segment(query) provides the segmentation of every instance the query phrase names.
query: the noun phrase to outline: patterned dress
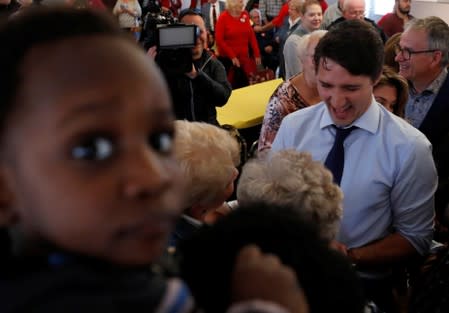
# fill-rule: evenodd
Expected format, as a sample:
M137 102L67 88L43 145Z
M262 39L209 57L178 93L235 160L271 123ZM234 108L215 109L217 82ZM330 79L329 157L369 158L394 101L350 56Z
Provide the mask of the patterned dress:
M290 82L295 76L279 85L273 93L269 101L264 117L261 129L261 131L258 143L258 151L271 148L271 145L280 127L282 121L285 116L300 109L310 106L311 104L306 101L301 95L299 90Z

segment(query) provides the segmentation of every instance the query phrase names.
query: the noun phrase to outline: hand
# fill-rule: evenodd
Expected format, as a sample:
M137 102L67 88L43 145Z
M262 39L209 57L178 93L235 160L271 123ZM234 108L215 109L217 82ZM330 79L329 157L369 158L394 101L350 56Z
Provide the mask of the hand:
M226 202L224 202L224 203L213 210L207 212L203 220L206 224L213 224L218 220L229 214L232 210Z
M249 245L241 249L236 259L234 270L232 277L231 289L232 298L234 302L246 301L258 299L276 303L284 307L292 313L309 313L308 304L304 294L298 283L295 273L292 269L282 264L280 260L277 256L270 254L263 254L257 246L253 245Z
M198 73L194 65L193 64L192 62L192 70L189 72L184 74L187 76L192 79L196 78L198 75Z
M255 60L256 65L258 66L262 64L261 59L260 57L256 57Z
M240 67L240 63L238 59L236 58L232 58L232 62L234 66L239 67Z
M262 26L259 25L255 25L257 26L253 26L255 27L253 28L256 33L262 32L263 30Z
M335 240L332 240L329 245L330 248L335 250L341 253L346 256L348 255L348 250L347 246Z
M154 60L157 54L157 47L155 46L153 46L149 48L146 54L146 55L150 57Z
M264 47L264 51L268 54L269 54L273 51L273 47L270 45Z

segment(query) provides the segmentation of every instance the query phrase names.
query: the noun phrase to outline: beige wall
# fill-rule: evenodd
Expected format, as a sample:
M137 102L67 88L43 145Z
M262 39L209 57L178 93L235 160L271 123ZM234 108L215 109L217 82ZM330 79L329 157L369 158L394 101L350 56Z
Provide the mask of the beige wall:
M449 0L439 0L438 2L434 0L414 0L412 3L412 14L416 17L422 18L428 16L437 16L445 20L445 22L449 24Z

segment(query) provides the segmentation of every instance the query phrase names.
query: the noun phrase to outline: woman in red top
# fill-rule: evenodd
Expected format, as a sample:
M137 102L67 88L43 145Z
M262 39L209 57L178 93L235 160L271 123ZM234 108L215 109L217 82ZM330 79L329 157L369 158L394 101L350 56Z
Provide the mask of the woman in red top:
M258 46L255 34L251 26L248 12L243 9L243 0L227 0L226 5L226 10L220 15L216 25L215 33L219 56L230 59L233 65L242 68L247 77L248 77L256 71L256 65L261 64L260 52ZM250 56L249 47L251 47L253 57Z

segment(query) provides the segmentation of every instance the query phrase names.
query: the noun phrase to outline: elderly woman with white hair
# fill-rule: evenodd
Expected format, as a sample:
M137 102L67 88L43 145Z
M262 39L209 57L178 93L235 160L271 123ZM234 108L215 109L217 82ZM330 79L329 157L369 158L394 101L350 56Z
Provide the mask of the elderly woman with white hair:
M315 67L313 61L314 51L319 41L327 31L319 30L301 37L298 47L298 57L302 63L303 68L303 72L280 84L276 89L271 97L267 106L262 125L258 145L258 151L270 148L284 117L289 114L300 109L316 104L321 101L318 92L315 71Z
M309 153L292 150L283 150L272 153L268 151L247 162L243 168L237 188L237 198L240 206L246 206L261 203L282 206L288 206L294 208L298 215L310 222L316 224L322 238L331 244L338 232L343 211L342 206L343 194L339 187L333 183L332 174L319 161L314 161Z

